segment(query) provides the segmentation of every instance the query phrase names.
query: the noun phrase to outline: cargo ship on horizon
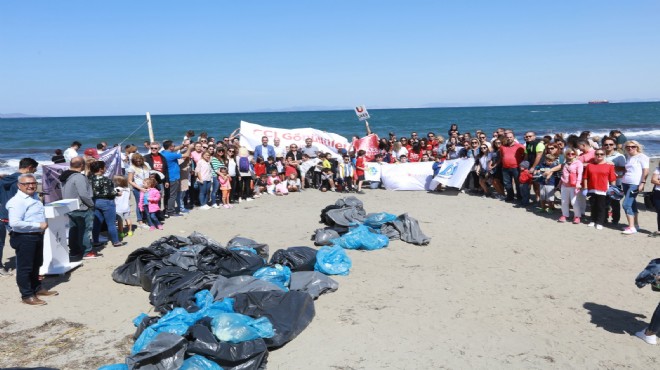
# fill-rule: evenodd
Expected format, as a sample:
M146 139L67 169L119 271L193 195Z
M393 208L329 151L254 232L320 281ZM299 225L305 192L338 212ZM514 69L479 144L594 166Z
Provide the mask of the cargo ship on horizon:
M593 101L589 101L588 104L609 104L609 101L607 100L591 100Z

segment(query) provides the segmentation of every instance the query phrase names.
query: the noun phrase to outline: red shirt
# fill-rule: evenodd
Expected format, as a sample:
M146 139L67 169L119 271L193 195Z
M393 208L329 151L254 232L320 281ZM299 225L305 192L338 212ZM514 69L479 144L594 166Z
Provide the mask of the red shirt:
M263 174L266 174L266 164L262 162L263 163L255 163L253 167L254 167L254 170L255 176L259 177Z
M408 161L411 162L419 162L421 158L421 154L417 153L416 153L413 151L409 151L408 156Z
M285 168L285 175L287 178L292 174L296 174L297 176L297 170L295 166L290 165L286 165Z
M359 168L364 168L364 161L365 163L364 157L358 157L356 160L356 165L355 174L358 176L364 175L364 170Z
M593 163L589 163L586 167L584 178L587 180L587 189L602 192L606 192L609 187L609 183L616 180L616 176L613 165L609 163L603 163L597 164Z
M506 146L504 145L500 147L501 159L502 167L507 169L514 168L518 168L520 164L525 158L525 147L519 143L515 143L511 146Z
M163 157L162 157L159 155L152 155L153 165L153 169L162 173L163 171Z
M523 170L525 171L521 171L519 177L519 182L522 184L531 184L532 182L533 177L529 170Z

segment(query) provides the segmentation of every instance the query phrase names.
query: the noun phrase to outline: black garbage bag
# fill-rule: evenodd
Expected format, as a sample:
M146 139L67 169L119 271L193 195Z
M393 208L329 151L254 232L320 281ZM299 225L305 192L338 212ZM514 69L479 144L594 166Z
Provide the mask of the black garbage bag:
M166 266L164 264L161 260L152 260L142 267L140 267L140 284L144 291L152 292L153 278L155 277L159 270Z
M153 324L157 323L161 317L159 316L148 316L144 315L141 322L137 326L135 334L134 334L132 339L137 340L145 329Z
M304 246L296 246L278 250L274 253L270 261L270 264L278 264L289 267L292 272L299 271L314 271L314 266L316 262L316 256L317 250L313 248Z
M242 250L228 250L224 248L219 249L211 248L207 248L204 255L200 259L198 265L198 270L202 272L230 277L244 275L251 275L261 267L265 266L265 262L263 258L248 251Z
M130 253L125 262L114 270L112 274L112 278L116 282L129 285L137 286L141 286L141 273L144 269L145 265L154 260L161 260L163 257L162 249L155 249L150 247L148 248L140 248Z
M352 207L357 208L363 210L363 202L354 196L349 196L344 198L338 199L335 203L335 205L343 208L344 207Z
M264 340L260 338L255 340L234 344L226 342L220 342L213 334L211 328L211 318L206 317L200 320L189 328L185 336L188 341L187 354L192 355L199 354L216 363L226 370L230 369L235 370L256 370L265 367L268 356L268 351Z
M333 223L327 226L337 225L347 227L353 224L358 223L363 223L366 218L366 213L363 209L354 207L346 207L338 209L330 210L326 213L326 219L330 219Z
M190 271L196 271L199 260L202 256L203 252L209 247L199 244L195 244L181 248L174 253L168 256L163 260L166 264L180 267L185 270Z
M334 224L335 223L331 219L327 217L327 213L331 210L339 209L342 207L335 205L328 205L321 211L320 218L320 223L322 223L328 226L333 226Z
M203 245L208 247L223 248L221 244L218 242L210 238L203 234L196 231L194 231L188 238L191 242L187 244L198 244Z
M239 276L228 278L218 275L210 290L210 292L213 296L215 300L220 300L227 297L232 297L238 293L243 293L255 291L259 291L282 290L279 286L261 279L246 275L242 276Z
M660 258L657 258L650 261L647 265L644 270L639 273L635 280L635 283L638 288L641 288L648 284L654 284L657 276L660 275Z
M422 232L417 220L411 217L406 213L398 216L396 220L384 223L381 227L381 233L387 236L392 240L398 231L401 240L408 243L419 245L425 245L429 244L431 239Z
M339 233L335 230L330 228L326 228L320 229L315 230L315 234L312 240L314 240L314 244L318 246L332 245L332 240L340 237Z
M196 312L200 308L196 305L194 294L201 290L210 288L215 280L216 276L203 273L198 271L190 272L183 270L178 267L168 266L159 270L153 280L152 290L149 297L150 303L154 306L156 311L163 313L171 310L175 307L181 307L185 309L189 312Z
M327 275L317 271L300 271L291 273L291 280L289 289L292 291L300 291L309 294L312 298L316 299L322 294L336 291L338 288L338 283Z
M315 315L314 302L313 298L307 293L298 291L292 291L286 292L281 291L255 292L242 293L234 295L234 308L235 312L244 314L255 318L259 318L263 316L267 317L273 325L275 336L271 338L265 338L264 341L269 349L279 348L293 339L307 327Z
M146 348L139 352L126 358L126 363L129 370L177 370L182 366L184 359L184 355L187 348L187 341L183 336L165 332L159 333L156 337Z
M243 237L238 236L231 239L227 244L227 248L235 248L246 247L251 248L255 250L259 256L266 260L268 259L269 255L269 248L268 244L259 243L251 239Z

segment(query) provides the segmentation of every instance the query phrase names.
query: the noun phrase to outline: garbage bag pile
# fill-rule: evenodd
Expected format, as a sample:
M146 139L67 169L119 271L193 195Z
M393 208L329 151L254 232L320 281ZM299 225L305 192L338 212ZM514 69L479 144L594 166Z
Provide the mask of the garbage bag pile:
M236 237L229 241L226 247L202 234L195 232L188 237L172 236L160 238L147 247L137 249L128 256L124 264L113 270L112 277L116 282L140 287L149 292L149 300L160 316L140 315L132 321L136 327L131 353L122 364L103 366L102 370L141 369L261 369L265 367L269 350L279 348L295 338L310 324L315 315L314 300L322 294L338 290L338 283L326 275L335 274L348 274L351 262L342 248L339 254L328 255L309 247L298 246L276 251L268 263L268 246L246 238Z
M392 240L397 239L416 245L428 245L431 239L422 232L417 220L411 217L406 213L398 216L384 212L367 214L363 207L363 203L357 198L351 196L339 200L323 209L320 216L321 222L327 227L315 230L312 239L317 246L338 246L348 249L363 249L370 250L384 248L389 244L384 239Z

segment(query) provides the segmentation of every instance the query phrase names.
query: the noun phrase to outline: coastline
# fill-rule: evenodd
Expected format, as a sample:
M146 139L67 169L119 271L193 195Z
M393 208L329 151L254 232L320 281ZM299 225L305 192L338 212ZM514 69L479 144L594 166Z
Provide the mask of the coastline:
M635 368L654 367L655 361L648 351L654 349L633 336L645 324L658 300L650 289L636 289L634 279L650 259L657 257L657 240L642 234L623 236L619 230L606 228L600 231L582 225L560 224L546 215L540 216L498 201L455 193L397 192L367 189L360 197L367 212L407 213L418 220L423 232L433 239L424 248L393 240L386 249L367 252L347 251L354 264L348 277L332 277L339 282L339 290L315 300L316 316L308 328L289 344L269 354L269 369L338 368L473 368L500 367L528 368L613 367L623 363ZM228 210L193 211L191 215L167 220L164 232L138 230L123 248L105 248L103 258L91 260L65 277L49 277L45 284L61 292L42 307L27 307L20 303L14 277L0 279L0 295L5 299L2 338L16 338L0 345L0 362L7 366L50 366L63 369L89 368L122 361L132 345L133 319L142 312L153 315L146 291L112 282L111 273L132 251L168 234L188 235L193 231L202 232L223 244L238 234L269 245L271 254L277 249L300 245L313 246L309 238L317 227L321 209L343 195L310 190L285 197L266 196ZM641 211L640 220L643 229L652 231L655 226L655 212ZM23 343L40 351L23 352L15 343ZM12 257L13 249L5 248L5 259Z

